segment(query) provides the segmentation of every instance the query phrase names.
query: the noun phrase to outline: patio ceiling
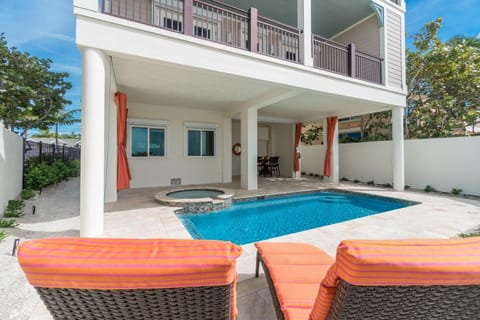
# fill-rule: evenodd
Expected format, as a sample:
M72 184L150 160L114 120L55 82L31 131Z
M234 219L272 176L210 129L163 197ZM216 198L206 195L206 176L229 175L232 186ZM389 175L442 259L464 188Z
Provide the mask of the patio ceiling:
M227 116L237 116L232 113L238 107L265 96L291 90L296 88L282 87L269 82L229 75L211 71L183 67L171 64L121 57L113 57L113 63L115 74L119 89L127 94L129 103L156 105L162 105L186 108L195 108L223 112ZM321 119L331 115L349 116L384 110L386 106L368 101L363 101L340 96L310 91L302 91L297 94L290 96L279 102L274 101L258 111L260 120L275 122L292 122Z

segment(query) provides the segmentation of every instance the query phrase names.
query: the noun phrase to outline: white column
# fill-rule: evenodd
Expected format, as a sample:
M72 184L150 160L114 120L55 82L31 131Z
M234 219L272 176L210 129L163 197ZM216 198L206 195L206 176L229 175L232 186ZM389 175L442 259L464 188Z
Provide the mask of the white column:
M232 118L224 118L223 121L222 131L223 139L223 171L222 169L223 175L223 183L231 183L232 181L232 123Z
M241 154L241 188L249 190L257 190L257 108L249 108L241 111L241 143L242 147Z
M304 31L300 36L300 45L301 55L300 53L301 60L305 65L313 67L312 46L312 23L311 4L311 0L297 0L297 19L298 27Z
M325 181L332 183L339 183L339 151L338 128L338 119L335 124L335 129L332 147L331 158L331 177L324 177ZM328 121L324 120L323 125L324 142L325 150L327 147L327 122Z
M392 108L392 142L393 146L392 150L393 154L392 156L393 164L393 186L395 191L404 191L405 181L404 154L404 132L403 126L404 108Z
M104 164L105 108L105 58L104 53L96 49L86 48L82 50L83 55L82 78L82 137L81 168L80 207L80 235L83 237L94 237L101 236L103 232L104 216Z

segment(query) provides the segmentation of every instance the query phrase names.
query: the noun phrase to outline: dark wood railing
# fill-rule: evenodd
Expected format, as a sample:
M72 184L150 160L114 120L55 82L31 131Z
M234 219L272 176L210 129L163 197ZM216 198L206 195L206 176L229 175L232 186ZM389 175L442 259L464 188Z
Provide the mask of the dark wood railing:
M313 39L313 49L314 67L347 76L379 84L383 84L382 75L382 59L356 50L355 44L345 45L314 35Z
M181 33L203 39L297 63L301 63L300 54L300 36L302 31L296 28L259 15L254 7L247 11L213 0L208 1L196 0L153 0L154 6L151 0L103 0L103 13ZM314 60L314 67L375 83L382 83L382 59L355 50L355 45L343 45L314 35L312 52ZM399 3L401 0L390 0Z
M195 0L193 3L193 34L194 36L231 46L244 49L248 49L248 37L249 39L248 29L249 19L248 12L233 7L225 8L200 1Z
M300 30L273 20L258 15L257 31L258 47L258 52L262 54L269 55L282 59L294 62L299 62L300 44Z

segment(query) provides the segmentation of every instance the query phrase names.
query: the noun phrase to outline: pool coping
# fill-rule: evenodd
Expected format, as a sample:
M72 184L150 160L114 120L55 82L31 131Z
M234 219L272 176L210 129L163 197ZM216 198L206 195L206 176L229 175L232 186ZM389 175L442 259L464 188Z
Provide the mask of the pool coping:
M386 201L390 201L402 203L411 206L421 204L421 202L419 202L397 198L386 196L378 195L374 195L367 193L355 191L339 189L335 188L324 188L322 189L314 189L302 191L285 192L265 195L251 196L235 197L232 199L233 203L241 202L245 202L275 198L294 196L301 195L321 193L323 192L340 193L356 195L360 195L368 197L376 198L380 198Z

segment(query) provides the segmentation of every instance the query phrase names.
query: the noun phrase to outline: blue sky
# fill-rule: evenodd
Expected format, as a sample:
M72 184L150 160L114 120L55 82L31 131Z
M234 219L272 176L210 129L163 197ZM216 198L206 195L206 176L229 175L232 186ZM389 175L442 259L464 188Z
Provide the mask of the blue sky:
M0 33L5 33L9 46L15 46L21 50L43 58L49 58L54 61L53 66L54 71L69 72L72 88L67 96L72 102L71 108L80 109L81 85L81 55L74 42L75 34L75 22L73 14L73 0L2 0L0 15ZM444 22L440 35L442 39L447 39L457 34L462 34L470 36L480 36L480 0L407 0L406 30L408 35L407 44L411 43L410 36L414 34L427 22L443 16ZM61 128L61 133L80 132L80 123L69 127Z

